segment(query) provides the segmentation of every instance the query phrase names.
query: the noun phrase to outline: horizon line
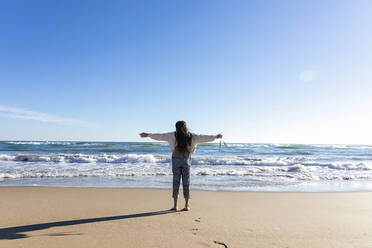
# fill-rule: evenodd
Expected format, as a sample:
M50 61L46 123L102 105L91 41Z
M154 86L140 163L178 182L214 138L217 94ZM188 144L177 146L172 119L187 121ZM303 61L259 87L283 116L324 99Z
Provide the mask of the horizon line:
M87 142L108 143L166 143L166 141L155 141L157 140L151 141L116 141L100 140L102 141L96 140L31 140L25 139L27 140L20 140L17 139L13 140L0 140L0 142ZM228 142L224 141L225 143L229 144L279 144L284 145L288 144L299 145L363 145L372 146L372 143L302 143L280 142L235 142L237 141ZM207 142L205 143L217 144L220 142L218 141L216 142Z

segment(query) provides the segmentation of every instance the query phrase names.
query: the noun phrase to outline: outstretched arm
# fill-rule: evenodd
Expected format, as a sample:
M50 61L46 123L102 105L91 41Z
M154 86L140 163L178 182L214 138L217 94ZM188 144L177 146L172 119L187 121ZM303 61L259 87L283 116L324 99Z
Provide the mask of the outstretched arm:
M205 135L193 134L193 138L194 138L196 143L200 143L214 141L215 139L222 138L223 136L222 134L214 135Z
M162 141L170 141L171 137L171 135L174 133L148 133L142 132L144 133L140 133L140 135L142 138L149 137L155 140Z

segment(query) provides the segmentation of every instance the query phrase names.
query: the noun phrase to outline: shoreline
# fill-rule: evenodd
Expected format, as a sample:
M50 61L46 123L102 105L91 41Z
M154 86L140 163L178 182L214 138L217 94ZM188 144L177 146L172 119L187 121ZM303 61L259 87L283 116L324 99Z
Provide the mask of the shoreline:
M223 190L201 189L192 189L191 187L190 192L198 191L205 192L212 192L219 193L217 192L226 193L258 193L267 194L265 193L279 194L283 193L284 194L340 194L367 193L371 193L372 195L372 190L358 191L263 191L265 190L260 191L250 190L252 191L242 190ZM0 185L0 188L60 188L83 189L119 189L130 190L134 189L141 190L152 190L171 191L171 187L167 188L153 187L107 187L85 186L53 186L45 185L47 186L41 185L6 185L4 186ZM180 193L182 193L182 187L180 187Z
M17 186L18 187L0 187L0 242L7 247L29 247L33 248L52 247L116 247L120 245L127 247L224 247L214 241L226 244L228 248L235 247L355 247L366 248L372 246L372 212L369 208L372 204L372 192L321 193L219 192L192 190L191 195L191 212L168 212L172 203L170 189L101 188ZM179 209L181 209L183 202L182 191L180 191Z
M306 182L295 184L268 186L232 187L227 186L211 187L207 185L203 187L191 184L191 191L223 192L240 192L277 193L345 193L372 192L372 181L362 180L364 181L353 181L329 182L325 181L317 182ZM0 187L49 187L76 188L117 189L115 188L124 189L150 189L171 190L171 181L165 183L166 186L147 185L143 186L140 184L132 182L133 186L127 186L131 184L127 182L111 182L110 180L102 181L102 179L90 178L87 182L84 177L85 181L73 180L66 182L66 181L58 183L58 180L52 181L40 182L43 180L38 180L34 183L30 182L22 184L18 183L11 183L14 179L0 181ZM14 180L15 182L24 180Z

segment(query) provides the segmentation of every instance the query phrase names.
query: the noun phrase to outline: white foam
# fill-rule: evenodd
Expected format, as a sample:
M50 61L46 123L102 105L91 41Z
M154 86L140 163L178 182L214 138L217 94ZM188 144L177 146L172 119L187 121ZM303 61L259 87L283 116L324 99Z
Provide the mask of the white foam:
M192 159L192 165L191 174L197 178L207 178L206 182L217 180L216 185L227 185L236 187L252 183L282 185L288 183L297 183L307 181L326 181L339 180L343 181L364 180L372 180L372 161L368 160L361 161L347 160L333 160L319 157L293 156L283 157L273 156L199 156L195 155ZM81 153L71 154L60 153L58 154L0 154L0 177L1 183L14 179L66 178L88 178L92 177L107 178L158 178L171 176L170 156L166 155L142 154L85 154Z
M236 166L277 167L288 167L294 169L290 166L299 166L303 170L308 170L312 167L325 167L336 170L356 170L367 171L372 170L372 161L333 161L325 161L321 159L308 158L304 157L250 157L246 156L224 157L217 157L195 156L192 160L192 165L209 166ZM0 154L0 161L10 161L26 163L35 163L39 162L52 163L91 163L95 164L100 163L128 164L139 163L143 164L166 163L170 163L170 156L164 156L148 154L130 154L116 155L104 154L94 155L77 153L79 154L56 154L50 155L16 154Z
M104 154L100 155L95 155L83 154L64 154L42 155L18 154L13 155L7 154L0 154L0 160L5 161L28 162L52 162L56 163L60 162L73 163L154 163L162 160L161 158L157 159L151 154L143 154L145 155L137 154L128 154L117 156L119 155L108 155Z

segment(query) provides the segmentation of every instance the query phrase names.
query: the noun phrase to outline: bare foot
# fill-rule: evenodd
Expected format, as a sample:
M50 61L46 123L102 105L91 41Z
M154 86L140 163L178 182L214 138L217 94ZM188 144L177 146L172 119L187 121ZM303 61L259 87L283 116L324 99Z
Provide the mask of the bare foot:
M183 211L188 211L192 209L190 207L186 207L181 210Z
M169 210L171 211L177 211L177 208L174 207Z

